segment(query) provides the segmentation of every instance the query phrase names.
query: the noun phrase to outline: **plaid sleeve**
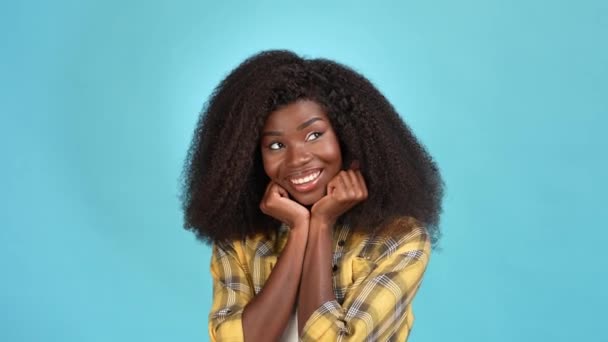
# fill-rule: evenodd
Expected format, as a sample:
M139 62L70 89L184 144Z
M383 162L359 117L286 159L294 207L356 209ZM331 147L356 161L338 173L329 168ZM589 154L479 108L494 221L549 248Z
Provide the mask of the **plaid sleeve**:
M213 251L211 261L211 272L213 279L213 300L212 307L209 317L209 335L211 341L244 341L241 316L245 305L253 298L253 293L251 288L248 283L245 271L243 267L236 256L233 246L231 244L215 243L213 247Z
M343 305L334 300L326 302L313 313L306 323L301 336L301 341L385 341L392 340L397 337L407 337L409 330L408 323L412 321L410 304L416 293L427 265L430 251L430 243L426 231L419 229L413 238L411 234L399 240L387 239L384 246L385 252L380 254L377 260L372 260L375 266L369 274L360 281L356 281L352 289L345 294Z

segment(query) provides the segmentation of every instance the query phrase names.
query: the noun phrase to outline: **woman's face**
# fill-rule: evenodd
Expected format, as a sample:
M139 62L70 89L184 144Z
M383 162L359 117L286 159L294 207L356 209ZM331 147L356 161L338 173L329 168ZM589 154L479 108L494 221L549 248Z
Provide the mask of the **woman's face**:
M338 139L322 107L312 100L299 100L270 113L263 128L260 142L264 169L270 179L282 187L289 193L291 198L303 205L312 205L325 195L328 182L340 171L342 164L342 158Z

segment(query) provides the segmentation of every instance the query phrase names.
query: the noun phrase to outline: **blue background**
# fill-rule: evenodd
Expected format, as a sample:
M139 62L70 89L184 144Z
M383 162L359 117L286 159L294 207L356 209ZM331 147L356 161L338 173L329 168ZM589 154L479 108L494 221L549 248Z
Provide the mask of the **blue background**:
M388 1L226 2L149 0L60 1L6 1L0 8L0 164L0 341L207 341L207 315L210 305L209 249L181 227L178 179L199 111L215 85L243 59L262 49L287 48L310 57L327 57L350 65L371 79L391 101L438 161L448 188L444 204L442 251L434 254L422 288L414 303L417 317L411 341L608 341L605 325L607 299L606 200L608 165L605 132L608 122L608 3L604 1Z

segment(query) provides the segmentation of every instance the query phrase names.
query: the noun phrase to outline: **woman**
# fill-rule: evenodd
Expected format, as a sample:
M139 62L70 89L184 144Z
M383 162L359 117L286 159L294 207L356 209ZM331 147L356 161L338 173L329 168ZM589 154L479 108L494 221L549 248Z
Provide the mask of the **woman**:
M288 51L266 51L249 58L230 73L215 90L201 115L185 165L183 201L186 228L191 229L204 241L213 243L211 270L214 281L213 305L209 318L209 332L212 340L227 341L322 340L406 340L413 322L411 302L419 286L429 258L431 247L440 238L438 225L442 194L442 181L435 163L381 93L365 77L342 65L325 59L304 59Z

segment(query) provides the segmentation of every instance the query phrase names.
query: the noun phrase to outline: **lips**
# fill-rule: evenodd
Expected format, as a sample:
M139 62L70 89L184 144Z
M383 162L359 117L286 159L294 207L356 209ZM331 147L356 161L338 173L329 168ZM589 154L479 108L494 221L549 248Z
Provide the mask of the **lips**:
M292 184L299 185L310 182L316 179L317 179L321 172L321 170L318 170L305 174L298 177L293 177L289 179Z
M290 184L296 191L301 192L305 192L313 190L317 185L319 180L322 173L322 169L314 169L297 173L287 178L287 179Z

